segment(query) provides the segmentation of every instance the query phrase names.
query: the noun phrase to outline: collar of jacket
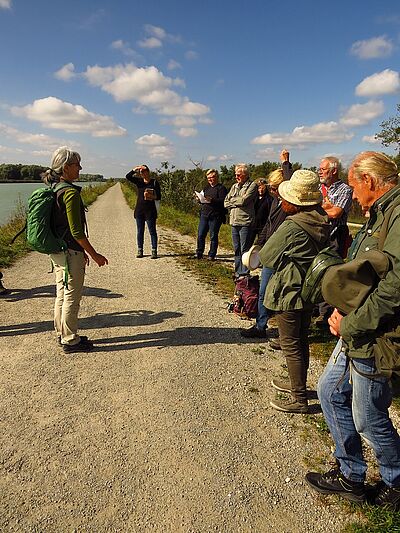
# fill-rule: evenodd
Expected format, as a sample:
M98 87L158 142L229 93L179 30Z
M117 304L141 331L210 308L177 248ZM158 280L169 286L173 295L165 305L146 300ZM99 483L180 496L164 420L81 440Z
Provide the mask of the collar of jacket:
M400 184L398 184L383 195L375 201L370 210L376 212L381 211L385 211L386 207L393 201L395 197L399 195L400 191Z

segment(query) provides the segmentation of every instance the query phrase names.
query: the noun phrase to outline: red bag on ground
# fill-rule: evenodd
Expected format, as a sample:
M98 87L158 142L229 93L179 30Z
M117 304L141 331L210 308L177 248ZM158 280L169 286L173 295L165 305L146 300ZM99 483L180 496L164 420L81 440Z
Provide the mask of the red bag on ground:
M259 276L245 276L235 281L235 290L232 308L232 312L233 312L242 318L256 318L258 311L259 281Z

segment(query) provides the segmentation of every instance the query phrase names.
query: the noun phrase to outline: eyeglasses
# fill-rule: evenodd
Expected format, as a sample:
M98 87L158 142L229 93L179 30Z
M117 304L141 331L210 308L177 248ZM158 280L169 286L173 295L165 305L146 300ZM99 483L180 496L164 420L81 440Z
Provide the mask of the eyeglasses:
M268 186L271 191L278 191L278 187L272 186L270 185Z
M239 177L244 176L244 174L235 174L235 177Z
M325 172L330 170L329 166L328 168L324 168L320 167L318 171L321 172Z

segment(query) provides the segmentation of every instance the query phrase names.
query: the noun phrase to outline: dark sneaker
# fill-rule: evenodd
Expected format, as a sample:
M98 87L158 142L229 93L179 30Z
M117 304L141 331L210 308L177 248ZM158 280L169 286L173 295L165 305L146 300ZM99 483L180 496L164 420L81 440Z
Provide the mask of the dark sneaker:
M378 487L378 492L375 498L374 503L376 505L384 508L388 510L397 511L400 509L400 487L390 487L382 481Z
M80 340L85 342L88 341L88 337L83 335L80 335ZM62 346L61 337L62 336L58 336L57 338L58 342L58 344Z
M337 494L350 501L361 503L365 501L366 496L364 482L356 482L349 480L343 475L338 467L336 467L324 474L310 472L306 474L305 479L309 486L321 494Z
M279 411L290 413L301 414L307 414L309 411L307 402L303 403L298 401L294 399L290 399L292 400L286 401L276 400L270 401L270 406Z
M63 345L63 351L68 354L72 353L87 352L92 350L93 348L93 344L89 339L83 340L81 338L80 342L74 345Z
M157 250L152 249L154 250L152 250L151 259L157 259L158 255L157 257Z
M144 257L143 253L143 249L138 249L138 251L136 257L137 258L142 258Z
M280 350L282 349L280 344L279 339L270 339L269 342L269 347L275 350Z
M190 259L198 260L202 259L203 256L198 254L194 254L188 257Z
M265 330L261 330L256 327L257 326L253 326L247 329L241 329L239 334L243 337L248 338L266 338L266 334Z
M274 379L271 380L271 385L277 390L281 392L290 393L291 393L291 385L290 381L281 381Z

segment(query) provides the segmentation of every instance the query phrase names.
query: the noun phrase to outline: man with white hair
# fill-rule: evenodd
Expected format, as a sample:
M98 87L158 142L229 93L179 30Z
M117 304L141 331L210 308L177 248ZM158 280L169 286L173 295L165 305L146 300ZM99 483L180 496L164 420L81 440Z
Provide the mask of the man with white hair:
M394 161L384 154L376 152L363 152L354 159L349 172L349 184L353 190L353 196L370 216L355 238L349 260L362 258L367 252L381 250L386 256L391 266L385 276L378 281L369 296L355 309L344 316L336 309L329 319L330 332L340 338L318 383L318 395L335 447L336 467L324 474L309 472L306 476L306 482L315 490L323 494L336 494L355 502L365 502L366 493L364 484L367 466L363 453L362 439L373 449L379 466L381 479L376 488L374 504L396 510L400 508L400 438L390 418L388 409L392 400L392 389L388 375L378 370L381 358L392 352L399 357L400 319L400 190L398 169Z
M245 276L250 273L249 269L242 264L242 255L250 249L254 237L252 228L255 217L255 204L258 194L257 184L250 180L248 167L244 164L239 164L235 166L235 173L236 183L234 183L224 200L224 205L229 211L229 222L231 226L232 234L232 241L234 249L235 261L235 277Z
M352 191L350 187L339 178L340 161L335 157L329 156L322 159L318 171L323 199L322 207L328 215L331 228L331 243L341 256L345 258L347 251L347 245L349 238L349 232L347 224L347 220L348 214L352 205ZM315 322L317 326L326 326L328 319L333 310L328 304L322 303L319 307L319 315Z

